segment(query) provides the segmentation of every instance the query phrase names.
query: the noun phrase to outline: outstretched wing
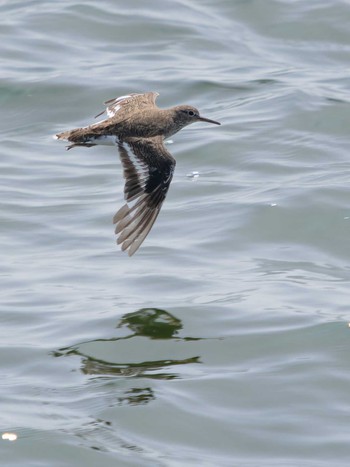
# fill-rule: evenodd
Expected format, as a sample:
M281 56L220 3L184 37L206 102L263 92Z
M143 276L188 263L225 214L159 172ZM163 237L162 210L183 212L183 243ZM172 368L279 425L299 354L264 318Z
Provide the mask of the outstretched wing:
M149 92L145 93L134 93L116 98L111 99L103 103L107 106L102 112L95 116L95 118L102 115L106 112L108 118L118 117L118 111L123 108L123 115L124 119L128 111L131 113L136 110L143 109L141 108L146 107L155 106L155 100L159 94L155 92Z
M117 145L123 166L125 179L124 196L126 203L114 216L113 221L116 226L115 231L118 235L117 243L122 245L122 251L128 250L129 256L133 255L145 239L152 227L158 215L170 185L176 162L164 146L162 137L152 138L130 138Z

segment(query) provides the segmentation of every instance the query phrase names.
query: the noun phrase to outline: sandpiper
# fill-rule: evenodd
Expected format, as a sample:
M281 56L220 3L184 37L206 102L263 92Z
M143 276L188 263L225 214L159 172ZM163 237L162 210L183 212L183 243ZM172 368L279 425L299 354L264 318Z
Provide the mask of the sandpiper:
M196 108L188 105L181 105L166 109L159 109L155 103L158 93L154 92L136 93L105 101L106 109L95 117L106 114L106 118L91 125L57 134L53 138L67 141L72 144L66 147L67 150L78 146L89 147L97 145L117 145L123 168L125 181L124 196L126 203L114 216L112 223L116 224L115 233L118 234L117 243L122 244L121 248L128 251L129 256L133 255L145 239L152 227L158 215L165 198L171 182L176 161L164 146L164 139L168 138L189 124L200 121L220 125L217 121L202 117Z

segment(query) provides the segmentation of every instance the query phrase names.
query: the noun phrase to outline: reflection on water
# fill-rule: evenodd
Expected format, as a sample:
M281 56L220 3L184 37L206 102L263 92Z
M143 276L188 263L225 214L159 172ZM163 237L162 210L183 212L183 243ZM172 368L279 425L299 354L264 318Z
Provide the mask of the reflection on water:
M81 372L87 375L95 375L133 377L143 377L168 380L179 377L174 371L169 370L175 366L196 363L200 363L199 356L184 356L184 350L181 343L185 341L200 340L196 338L183 338L175 337L177 333L182 327L181 321L167 311L156 308L143 308L135 312L125 314L115 328L124 331L123 336L106 339L96 339L66 347L54 352L54 356L58 357L66 355L73 355L82 357L81 362ZM150 388L132 388L126 392L125 398L120 399L131 404L145 403L154 398ZM152 359L152 356L157 356L164 355L162 359ZM125 336L125 328L132 332Z
M118 325L118 327L126 326L137 335L142 336L147 336L156 339L158 338L165 339L173 337L182 327L181 321L166 311L161 309L153 308L144 308L132 313L125 314Z
M191 363L200 363L199 357L192 357L187 359L177 360L174 359L170 360L147 361L136 364L131 363L126 365L115 363L103 362L99 361L91 356L82 359L82 363L81 370L84 374L91 375L118 376L127 377L145 377L155 379L162 379L166 380L173 379L178 377L175 373L159 371L176 365L181 365ZM83 356L83 355L77 348L72 354Z
M120 404L135 405L139 405L146 404L151 401L155 399L154 391L150 387L138 388L131 388L130 390L126 391L124 396L119 397Z

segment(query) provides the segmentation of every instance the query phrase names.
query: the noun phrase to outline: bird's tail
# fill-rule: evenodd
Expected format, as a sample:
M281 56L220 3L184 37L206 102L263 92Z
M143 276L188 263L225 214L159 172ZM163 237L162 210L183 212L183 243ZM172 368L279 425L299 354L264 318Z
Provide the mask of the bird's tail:
M76 129L67 131L54 135L54 139L66 141L72 144L65 147L68 150L76 146L82 146L87 147L96 146L92 141L91 135L89 133L89 128L78 128Z
M68 141L71 133L73 132L71 131L68 131L64 132L54 135L54 139Z

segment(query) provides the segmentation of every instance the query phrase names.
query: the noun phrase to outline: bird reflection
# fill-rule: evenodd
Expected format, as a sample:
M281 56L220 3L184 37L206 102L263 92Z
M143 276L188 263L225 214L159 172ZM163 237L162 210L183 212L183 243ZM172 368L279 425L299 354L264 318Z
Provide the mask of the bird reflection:
M124 395L118 398L120 405L144 405L155 399L154 391L149 387L142 388L132 388L124 393Z
M190 347L182 345L187 341L200 340L196 338L185 337L181 338L177 336L183 326L181 320L165 310L156 308L142 308L135 312L124 314L116 326L117 332L123 331L122 336L109 339L96 339L91 341L83 342L55 351L54 356L58 357L66 355L73 355L81 357L81 372L86 375L94 376L140 378L169 380L181 377L174 370L176 366L200 363L199 356L184 355ZM128 404L132 405L145 404L153 400L154 396L152 389L148 386L145 387L130 387L118 400L119 404Z
M156 339L168 339L175 336L182 327L181 320L176 318L168 312L164 310L155 308L143 308L135 312L129 313L124 315L117 327L119 328L127 326L135 335L144 336Z

